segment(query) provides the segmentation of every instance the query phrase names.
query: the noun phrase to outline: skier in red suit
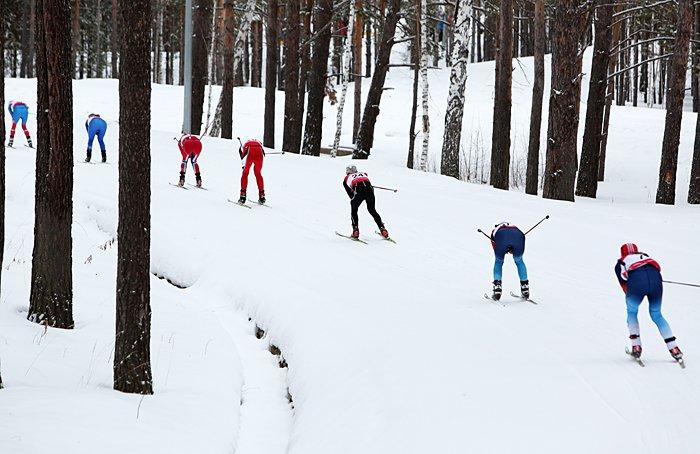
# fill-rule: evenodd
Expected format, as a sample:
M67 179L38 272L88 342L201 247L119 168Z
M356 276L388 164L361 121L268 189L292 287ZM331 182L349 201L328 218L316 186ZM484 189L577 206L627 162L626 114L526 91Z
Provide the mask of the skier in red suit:
M202 150L202 144L197 136L190 134L184 134L177 143L182 156L182 160L180 170L179 186L184 186L185 180L185 176L188 161L190 161L195 172L196 186L202 188L202 182L199 164L197 162L199 156Z
M262 144L258 140L250 139L239 150L239 154L242 160L243 170L241 178L241 185L239 203L243 204L246 202L247 194L248 177L251 166L254 166L254 173L259 193L259 203L263 205L266 201L264 187L264 182L261 171L265 154Z

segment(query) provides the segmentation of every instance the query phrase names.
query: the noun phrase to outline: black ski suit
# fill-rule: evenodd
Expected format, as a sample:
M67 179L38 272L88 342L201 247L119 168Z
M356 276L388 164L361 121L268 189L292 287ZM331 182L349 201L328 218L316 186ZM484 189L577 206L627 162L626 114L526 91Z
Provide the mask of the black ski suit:
M380 230L385 227L380 216L375 209L375 197L373 188L370 182L366 177L365 173L359 179L358 177L353 185L353 175L347 175L343 182L343 185L348 195L351 199L351 220L353 229L358 229L358 209L362 202L366 201L368 212L371 214Z

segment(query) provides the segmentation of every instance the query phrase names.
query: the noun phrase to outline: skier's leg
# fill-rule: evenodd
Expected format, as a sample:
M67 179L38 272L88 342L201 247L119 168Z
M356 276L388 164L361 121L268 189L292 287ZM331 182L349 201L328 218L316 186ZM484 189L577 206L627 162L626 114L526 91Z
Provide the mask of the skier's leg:
M656 325L662 337L665 341L669 350L677 347L672 331L671 327L663 316L661 311L663 292L662 282L660 273L656 270L647 269L646 271L650 286L648 297L649 303L649 311L651 319Z
M518 256L514 256L514 261L516 265L520 281L527 281L528 279L526 266L523 260L523 259L522 255Z
M264 180L261 172L263 164L263 156L257 156L253 163L254 165L254 174L259 192L259 194L264 195Z
M13 119L13 122L10 130L9 141L9 146L11 147L13 143L16 127L17 123Z
M106 153L106 146L104 142L104 138L106 131L105 129L101 129L97 131L97 136L98 142L100 146L101 152Z
M643 296L630 291L629 286L626 299L627 313L627 322L631 341L633 346L641 346L640 331L638 319L638 310L642 300Z
M242 172L240 185L242 193L246 191L247 189L248 181L248 177L250 169L253 163L251 159L248 159Z
M362 202L363 198L360 194L356 193L354 197L352 198L350 203L351 207L351 221L353 230L357 230L359 227L358 213L358 209Z
M368 211L374 219L377 225L380 230L384 228L384 225L380 216L376 210L375 205L375 198L373 189L370 188L367 193L366 202L367 200L367 207Z

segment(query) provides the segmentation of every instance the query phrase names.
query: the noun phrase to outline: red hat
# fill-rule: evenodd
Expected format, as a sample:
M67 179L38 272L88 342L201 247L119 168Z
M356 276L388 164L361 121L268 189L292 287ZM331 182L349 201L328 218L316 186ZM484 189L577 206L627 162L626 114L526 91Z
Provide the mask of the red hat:
M638 248L636 244L632 243L627 243L622 245L620 249L621 253L621 258L625 258L627 255L638 252Z

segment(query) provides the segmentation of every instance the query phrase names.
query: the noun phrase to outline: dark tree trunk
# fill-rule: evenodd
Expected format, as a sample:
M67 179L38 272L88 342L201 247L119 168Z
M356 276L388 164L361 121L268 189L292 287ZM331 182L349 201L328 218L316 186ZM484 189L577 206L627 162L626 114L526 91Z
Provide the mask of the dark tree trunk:
M30 304L27 318L31 321L53 327L71 329L74 325L72 311L72 236L73 158L73 114L71 44L71 12L69 0L38 0L37 9L37 132L35 218Z
M540 143L545 70L544 65L545 31L545 23L544 0L535 0L534 9L534 77L530 124L526 178L526 194L537 195L538 190Z
M700 5L695 5L694 20L694 41L691 46L692 54L692 68L691 75L692 82L691 82L693 98L693 112L699 112L700 108Z
M414 169L415 153L416 126L418 97L418 90L420 70L421 29L421 24L420 19L422 12L422 5L421 0L415 0L415 11L416 9L414 24L414 38L412 42L411 51L413 70L413 77L411 115L409 131L409 139L407 159L407 168Z
M251 21L252 51L251 74L251 87L261 87L262 59L262 21Z
M22 62L20 70L20 77L25 78L23 77L29 78L33 77L34 69L34 45L35 23L35 0L24 0L22 15L23 16L22 21Z
M605 106L599 156L598 173L598 182L604 181L608 134L610 117L612 106L612 101L614 90L614 78L609 78L607 88ZM612 31L611 46L619 42L620 36L620 25L619 23L612 26ZM614 72L616 63L615 58L609 58L608 73ZM613 1L614 6L613 15L621 10L622 6Z
M296 124L297 128L296 136L301 140L303 128L303 123L300 119L304 118L306 106L305 107L306 99L307 85L309 74L311 67L311 43L309 42L311 35L311 21L313 14L313 10L314 0L306 0L300 19L301 22L299 55L300 67L298 97L298 112L297 116L299 120Z
M367 20L365 24L365 36L366 40L365 47L365 77L371 77L372 73L372 29L373 29L372 25L371 20Z
M225 0L223 7L224 37L223 35L224 51L224 69L221 100L221 137L227 139L232 139L233 103L234 79L234 59L235 23L234 0Z
M507 190L509 186L510 143L511 113L511 105L513 45L513 0L501 0L501 6L499 26L499 45L497 55L493 123L490 184L496 188Z
M80 60L82 60L81 51L80 14L80 0L74 0L72 7L72 14L71 18L72 22L72 61L73 75L75 72L75 66L78 65L81 71L80 78L82 78L82 65ZM38 10L37 19L41 15L40 11ZM38 28L39 24L37 22L37 35L38 33ZM38 48L36 54L38 55Z
M487 5L485 15L485 28L486 28L484 36L484 61L490 61L495 59L496 49L496 35L498 32L498 12L493 9L495 7Z
M700 114L697 115L696 125L693 158L690 179L688 198L688 203L693 204L700 204Z
M114 359L114 389L125 393L153 394L150 358L151 314L150 299L150 185L151 166L150 157L151 88L148 65L143 64L150 56L148 29L152 19L151 0L133 0L127 4L122 3L119 13L124 24L131 24L129 33L123 33L121 40L121 76L119 82L120 111L119 118L119 206L116 311L116 327Z
M192 97L191 120L191 133L198 135L201 133L205 89L208 81L208 45L210 42L210 34L212 14L212 0L194 0L193 23L192 72Z
M577 115L578 89L578 82L580 75L577 70L580 38L582 31L580 27L580 14L581 4L576 0L562 0L557 2L554 19L553 30L552 80L549 107L549 116L546 164L544 179L543 197L558 200L574 201L574 192L577 164L577 135L579 119Z
M376 121L380 111L379 107L389 64L391 50L394 44L394 37L400 11L400 0L389 0L388 8L382 29L381 40L375 64L375 69L368 92L362 119L358 133L357 141L353 158L358 159L366 159L369 155L373 144Z
M112 7L111 12L112 26L110 36L111 58L111 64L112 78L118 78L119 76L118 66L119 54L119 31L122 27L119 23L118 8L118 0L112 0ZM170 83L172 83L172 70L170 73Z
M363 29L362 0L354 0L356 15L354 25L353 44L354 66L353 65L354 92L353 143L355 143L361 119L361 103L362 81L362 55Z
M299 123L302 119L298 116L299 94L299 50L300 0L289 0L286 4L286 21L284 41L284 71L285 105L283 129L283 142L282 149L287 152L299 154L300 148Z
M613 16L613 2L607 1L596 8L594 51L592 62L582 149L576 191L576 195L595 198L597 193L600 152L608 79L609 53L612 41L612 32L611 27Z
M5 198L6 190L5 163L6 159L5 146L5 130L4 87L5 83L4 73L5 75L4 55L0 60L0 75L4 75L0 79L0 107L2 107L0 114L0 245L3 245L0 248L0 300L2 300L2 275L1 271L3 268L5 236ZM0 49L4 49L5 39L4 20L0 20ZM0 389L4 388L3 387L0 367Z
M678 149L680 138L683 103L685 90L686 70L688 60L690 36L692 32L693 20L693 0L679 0L677 31L673 54L669 60L669 72L666 102L667 102L665 127L663 140L661 162L659 174L659 183L655 202L662 204L675 204L676 179L678 155Z
M308 79L308 101L307 114L304 128L304 139L302 149L302 153L306 155L319 156L322 137L323 107L327 77L327 65L331 34L331 28L329 24L332 19L333 11L333 0L319 0L314 14L313 25L316 35L313 45L313 55L310 73Z
M264 129L264 135L263 144L267 147L274 148L275 144L275 111L276 89L277 74L278 52L278 5L277 0L268 0L266 39L266 62L265 85Z

